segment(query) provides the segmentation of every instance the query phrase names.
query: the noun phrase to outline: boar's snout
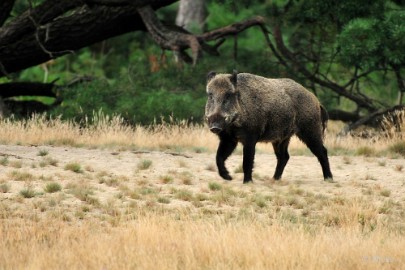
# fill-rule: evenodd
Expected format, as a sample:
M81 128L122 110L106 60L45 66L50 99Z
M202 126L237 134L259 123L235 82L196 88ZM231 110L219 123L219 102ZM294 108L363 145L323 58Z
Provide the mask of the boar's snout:
M213 125L215 126L210 127L210 131L216 134L219 134L222 130L223 129L218 126Z
M212 115L207 117L207 121L211 132L218 134L224 129L225 123L225 118L219 114L214 114Z

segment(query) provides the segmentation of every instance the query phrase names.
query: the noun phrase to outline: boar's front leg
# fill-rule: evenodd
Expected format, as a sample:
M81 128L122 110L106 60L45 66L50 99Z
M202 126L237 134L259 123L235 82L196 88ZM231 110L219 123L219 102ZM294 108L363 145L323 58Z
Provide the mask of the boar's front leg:
M252 173L254 161L255 152L255 148L257 141L251 138L244 143L243 152L243 164L244 178L243 182L244 184L248 183L252 181Z
M236 147L237 145L237 140L229 136L222 134L220 136L220 141L216 156L216 161L218 169L219 175L226 180L232 180L232 178L229 174L228 170L226 169L225 164L226 159L230 156Z

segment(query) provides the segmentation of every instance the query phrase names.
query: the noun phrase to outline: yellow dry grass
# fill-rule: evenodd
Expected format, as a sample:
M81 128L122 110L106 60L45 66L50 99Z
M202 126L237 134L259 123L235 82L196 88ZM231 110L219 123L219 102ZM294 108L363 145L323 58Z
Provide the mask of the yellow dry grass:
M224 222L219 218L213 221L191 220L182 215L178 221L164 216L148 215L131 222L112 227L106 227L96 223L84 223L72 225L59 221L31 222L23 221L10 223L4 220L0 229L1 238L0 243L0 265L2 269L401 269L405 264L403 252L405 245L403 238L395 235L387 235L387 231L377 231L367 235L356 229L329 230L321 228L312 232L307 232L304 226L289 228L283 224L264 225L254 221Z
M121 147L121 149L141 149L164 150L170 149L174 150L191 149L198 151L215 151L219 141L204 125L194 124L189 124L184 121L173 124L165 123L152 125L148 127L142 126L133 127L126 125L124 119L119 116L105 116L100 113L95 115L90 125L87 120L84 127L70 121L63 121L59 118L49 119L44 115L35 115L28 120L18 121L11 119L0 119L0 143L5 144L32 145L53 145L58 146L62 145L92 147ZM355 153L357 149L370 148L370 141L377 142L373 144L373 155L384 154L390 145L403 140L405 127L399 135L399 133L392 135L392 126L386 123L389 135L372 139L365 139L348 136L341 137L337 135L344 125L339 122L330 122L327 131L325 143L332 153L343 154L347 152ZM289 149L294 154L310 154L309 150L297 137L293 137ZM258 151L274 152L271 144L258 144Z
M57 119L47 120L45 116L36 116L27 121L0 120L0 269L401 269L405 268L405 227L403 222L405 215L405 177L403 169L404 157L389 150L392 145L402 141L398 138L371 140L336 136L342 124L330 123L326 142L336 183L322 182L319 164L299 140L293 139L290 148L292 159L281 182L273 182L268 176L276 163L270 144L259 144L253 185L241 185L240 173L233 173L236 179L231 182L221 181L212 166L218 141L204 126L181 123L177 125L162 124L149 127L128 127L120 117L99 117L94 124L84 127ZM241 157L235 154L228 162L229 168L237 168ZM50 193L44 188L50 183L59 183L62 189ZM80 173L65 169L67 164L80 164ZM138 163L150 159L151 165L140 169ZM24 197L20 190L31 190L33 198Z

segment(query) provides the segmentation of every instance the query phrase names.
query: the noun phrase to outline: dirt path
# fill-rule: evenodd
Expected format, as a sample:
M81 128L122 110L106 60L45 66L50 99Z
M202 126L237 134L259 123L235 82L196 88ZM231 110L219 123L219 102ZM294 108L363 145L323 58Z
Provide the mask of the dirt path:
M64 184L75 179L86 179L90 183L97 184L97 175L107 174L126 179L128 185L140 181L163 185L162 177L172 175L173 180L171 185L186 186L194 190L204 189L210 181L217 181L235 187L242 187L242 173L235 173L242 161L242 155L233 155L226 163L235 181L227 182L223 181L217 174L214 163L215 153L191 153L139 152L62 147L37 146L23 146L1 145L0 150L1 159L7 159L7 163L0 167L0 181L9 183L10 191L0 196L13 197L27 181L36 189L41 189L47 179ZM364 188L377 186L381 189L388 189L395 198L405 196L405 177L405 159L394 159L354 156L350 157L334 156L330 157L331 168L334 174L335 183L325 183L322 179L321 167L314 156L292 156L286 168L280 185L270 180L275 167L276 160L273 154L257 154L255 161L255 183L248 188L267 189L273 185L283 186L291 183L300 185L303 189L314 192L331 193L341 193L357 195L361 195ZM32 178L25 181L16 181L12 175L19 171L33 174ZM64 169L67 163L78 163L84 172L77 173ZM149 168L139 168L138 164L144 160L148 160L152 162ZM49 165L50 160L58 161L56 166Z

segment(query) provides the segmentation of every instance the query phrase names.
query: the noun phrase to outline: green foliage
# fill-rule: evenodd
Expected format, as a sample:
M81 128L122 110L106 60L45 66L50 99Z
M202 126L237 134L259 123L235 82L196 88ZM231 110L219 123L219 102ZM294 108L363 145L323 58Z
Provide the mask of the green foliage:
M57 84L64 85L78 76L88 76L96 79L90 82L77 85L58 92L64 102L51 112L55 115L62 115L63 118L81 121L101 110L106 115L121 115L129 124L148 124L161 119L165 121L183 119L199 122L203 120L205 100L205 76L211 69L220 72L229 72L234 69L243 72L255 73L267 77L291 77L315 91L323 104L330 109L337 107L348 110L356 109L355 104L347 99L336 98L336 94L323 87L315 84L295 69L283 67L268 46L261 30L256 26L237 35L237 52L235 52L235 39L229 37L219 49L220 56L216 57L204 54L196 66L180 65L175 62L172 52L165 51L165 57L161 60L161 50L150 38L147 33L137 32L127 34L98 43L66 56L50 61L47 66L48 73L40 65L12 75L14 80L49 82L59 78ZM395 1L341 0L299 0L295 1L281 0L268 1L246 0L238 1L222 0L220 1L207 1L208 15L206 28L208 31L259 15L266 17L269 31L278 22L282 26L284 42L289 49L295 52L300 63L311 72L338 84L344 85L353 75L355 69L360 73L372 71L367 77L362 77L356 85L358 91L385 104L392 104L397 99L397 81L390 65L403 69L405 62L405 14L402 3ZM177 5L171 5L158 11L158 17L169 22L174 22ZM27 6L26 2L18 0L12 15L19 15ZM37 0L34 5L40 4ZM54 101L47 99L48 103Z
M343 63L348 66L358 66L364 68L375 68L387 65L405 65L405 52L403 48L405 47L405 11L394 11L389 13L383 19L373 18L362 18L353 20L348 23L340 34L338 41L338 45L340 49L340 57Z
M62 114L64 118L74 118L77 120L82 120L86 117L101 109L107 115L118 114L125 118L128 122L133 124L137 123L148 124L161 119L168 121L173 118L176 119L186 119L192 121L202 121L206 99L205 86L206 67L203 64L200 68L185 67L181 69L172 61L168 61L165 67L156 72L150 72L147 68L149 64L145 58L139 65L145 67L141 69L132 71L131 70L123 71L123 75L118 75L121 79L115 81L99 80L81 84L74 88L67 91L62 92L63 103L52 112L56 115Z

